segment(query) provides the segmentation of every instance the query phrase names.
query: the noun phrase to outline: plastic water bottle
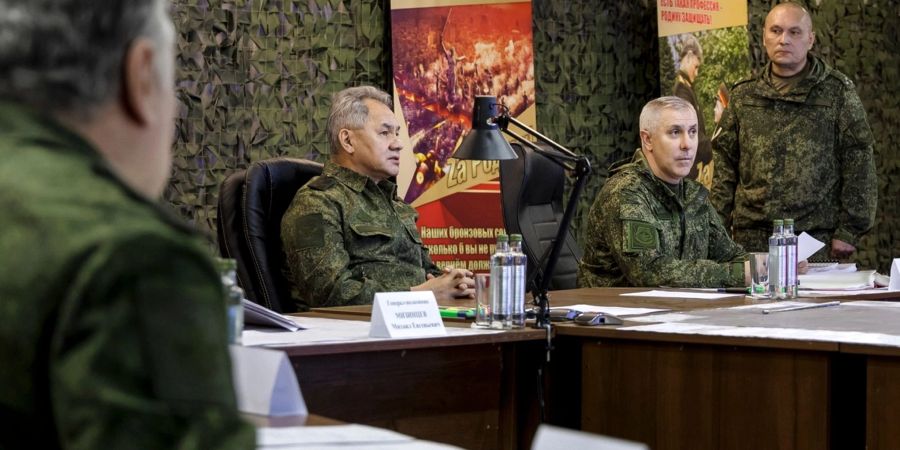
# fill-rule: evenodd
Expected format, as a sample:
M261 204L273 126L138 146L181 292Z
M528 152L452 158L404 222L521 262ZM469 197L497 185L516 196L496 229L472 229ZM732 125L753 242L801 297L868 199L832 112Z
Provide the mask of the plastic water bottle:
M785 256L785 278L786 298L796 298L798 294L799 283L798 274L798 238L794 233L794 223L793 219L784 219L784 230Z
M512 234L510 237L510 252L512 271L512 312L511 323L513 328L523 328L525 324L525 289L527 273L527 258L523 251L523 239L521 234Z
M511 258L509 252L508 236L504 234L498 234L495 252L491 257L490 263L491 273L491 328L506 329L511 328L512 308L512 273Z
M244 296L243 290L238 286L236 273L237 265L235 259L229 259L219 258L217 260L222 282L225 289L228 333L228 343L240 345L243 328L243 307L242 303Z
M773 233L768 240L769 249L768 258L768 273L770 297L773 299L784 299L786 294L785 273L786 260L783 230L783 220L777 219L773 221Z

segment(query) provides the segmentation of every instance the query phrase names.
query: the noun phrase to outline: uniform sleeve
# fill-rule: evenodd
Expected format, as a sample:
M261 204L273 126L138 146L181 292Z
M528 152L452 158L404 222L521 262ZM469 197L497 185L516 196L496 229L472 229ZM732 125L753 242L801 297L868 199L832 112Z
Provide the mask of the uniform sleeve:
M75 449L128 448L138 444L146 448L209 448L228 449L251 448L255 445L254 429L242 421L237 411L227 344L226 313L221 281L211 263L199 247L161 237L143 236L113 243L105 243L79 262L78 274L59 313L60 323L51 343L50 382L53 411L62 447Z
M295 200L282 219L282 241L291 280L309 307L330 307L372 303L375 293L394 290L363 274L354 274L349 267L350 257L345 247L340 207L316 191L306 191L306 195Z
M841 215L834 237L857 247L860 236L871 228L874 223L877 203L877 182L873 152L873 139L864 108L851 83L844 91L843 109L838 115L838 141L837 149L841 166Z
M708 259L690 260L681 260L674 256L665 254L661 249L661 227L665 226L651 214L649 205L641 199L641 194L621 194L612 196L603 202L601 224L605 238L617 263L632 286L708 287L743 286L743 262L740 263L740 273L737 272L737 264L730 262L719 262Z
M712 260L720 262L738 262L743 263L747 256L747 253L742 246L733 241L728 232L723 225L720 217L710 204L707 210L709 232L709 242L708 255ZM741 265L741 283L743 283L743 265Z
M734 111L737 106L733 98L731 107L726 108L712 143L714 169L710 199L711 203L719 214L726 229L730 229L732 224L732 214L734 207L735 190L739 181L739 165L740 155L738 122Z

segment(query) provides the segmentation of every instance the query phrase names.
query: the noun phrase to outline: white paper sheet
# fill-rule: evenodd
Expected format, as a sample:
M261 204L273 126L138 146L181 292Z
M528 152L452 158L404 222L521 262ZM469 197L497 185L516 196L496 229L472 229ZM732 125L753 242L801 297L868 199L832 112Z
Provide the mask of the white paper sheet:
M566 306L559 307L557 308L572 309L583 312L601 312L620 317L625 317L641 315L657 312L668 311L668 309L642 308L626 307L604 306L581 304Z
M290 346L313 345L328 343L389 340L382 338L369 338L370 323L366 321L305 317L289 316L305 329L297 332L282 331L274 329L245 329L242 335L242 343L246 346ZM446 327L447 336L452 336L501 333L501 330L490 330L466 328ZM431 339L426 337L416 339Z
M802 232L798 238L798 261L802 261L808 258L817 251L826 245L822 242L817 240L805 232Z
M661 298L680 298L705 299L714 300L729 297L734 297L743 294L705 292L683 291L650 290L641 292L619 294L623 296L660 297Z
M368 450L385 449L420 449L424 450L453 449L457 447L439 443L417 440L409 436L398 433L394 431L356 424L342 425L297 427L257 428L257 444L259 449L275 449L280 450L299 449L308 450L312 449L353 448L360 448Z
M645 444L574 430L543 424L541 424L536 433L532 446L532 450L561 450L584 449L621 450L649 450Z
M900 346L900 336L877 333L871 333L847 331L810 330L804 329L724 326L692 323L669 322L663 323L619 328L618 330L703 335L764 338L851 343L874 345L880 345L896 347Z

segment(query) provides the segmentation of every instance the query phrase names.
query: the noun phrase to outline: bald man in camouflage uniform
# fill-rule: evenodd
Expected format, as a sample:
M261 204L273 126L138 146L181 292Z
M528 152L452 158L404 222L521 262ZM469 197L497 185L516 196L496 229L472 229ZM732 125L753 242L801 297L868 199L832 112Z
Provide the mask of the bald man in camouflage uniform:
M774 7L765 20L764 43L770 60L759 77L741 81L732 89L732 98L714 142L715 172L711 200L728 226L732 226L734 239L750 251L765 251L773 219L794 218L798 232L805 231L828 244L811 259L849 257L856 249L861 235L871 228L874 222L877 199L877 188L873 154L873 139L863 107L851 81L843 74L829 67L820 59L807 53L814 43L811 19L805 9L796 4L784 3Z
M578 277L579 287L637 286L712 287L746 286L748 271L745 251L730 239L716 212L707 199L707 190L698 182L685 178L690 172L698 145L698 129L696 112L690 103L678 97L663 97L647 103L642 112L640 120L642 148L636 151L631 161L611 168L612 175L601 190L590 211L586 228L586 246Z
M432 290L440 304L474 296L472 273L466 270L449 268L442 270L432 262L416 228L417 212L397 196L395 184L389 180L399 172L399 125L390 107L391 98L385 93L368 85L343 90L335 95L327 128L332 150L331 159L326 162L322 175L315 178L299 190L282 220L282 237L289 279L293 282L299 309L372 303L375 292Z

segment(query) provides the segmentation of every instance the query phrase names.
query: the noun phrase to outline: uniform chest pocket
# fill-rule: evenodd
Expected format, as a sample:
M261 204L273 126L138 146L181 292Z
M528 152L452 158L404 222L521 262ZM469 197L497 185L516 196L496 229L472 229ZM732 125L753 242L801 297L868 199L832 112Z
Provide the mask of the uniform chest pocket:
M348 220L349 233L344 236L345 246L352 259L357 261L374 260L387 260L392 253L392 242L394 238L394 231L384 223L380 223L370 216L366 215L357 215Z

